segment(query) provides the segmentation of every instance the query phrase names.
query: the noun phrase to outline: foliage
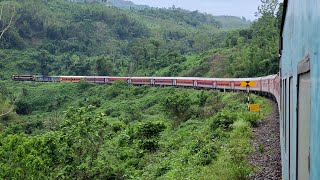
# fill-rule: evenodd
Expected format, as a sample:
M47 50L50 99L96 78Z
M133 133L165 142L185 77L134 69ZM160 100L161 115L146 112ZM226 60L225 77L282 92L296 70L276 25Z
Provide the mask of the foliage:
M214 91L197 91L189 89L177 89L161 87L136 87L128 84L124 81L116 81L110 86L103 85L98 86L82 81L78 83L34 83L3 81L10 78L12 74L79 75L160 76L179 76L236 77L264 75L277 72L277 47L281 8L276 14L264 13L248 29L224 30L236 27L246 27L249 22L231 17L215 17L195 11L191 12L178 8L160 9L154 8L122 10L111 6L102 6L98 3L76 3L59 0L46 1L36 0L16 0L17 15L13 25L4 35L0 43L0 79L0 111L9 110L17 96L16 111L0 119L0 179L167 179L242 179L247 178L252 169L246 160L247 155L251 152L251 129L271 108L267 105L262 107L261 115L246 113L245 94L221 93ZM261 104L265 104L262 98L253 96L252 101Z
M211 127L213 129L222 128L226 130L230 129L233 126L231 126L237 119L237 115L229 111L221 111L214 117L212 121L213 121Z
M146 139L155 138L159 136L159 133L163 131L166 127L164 124L160 123L155 124L151 122L147 122L139 126L139 127L137 131L137 137L139 138Z
M16 113L22 115L27 115L32 113L32 109L31 105L27 102L23 101L18 101L16 104Z
M8 91L19 92L24 89L21 101L28 102L34 111L29 115L11 117L10 121L0 121L2 130L0 144L0 178L12 178L37 179L41 178L52 179L66 178L87 179L97 178L110 179L157 179L175 179L179 178L192 179L201 177L215 179L246 177L252 170L245 158L251 150L250 140L251 130L249 115L241 116L246 113L244 108L232 108L233 104L247 105L241 100L245 99L245 94L223 93L217 95L216 92L154 87L135 87L124 82L120 81L111 86L99 86L91 85L81 89L83 85L71 83L59 84L41 83L37 84L16 82L6 82ZM205 116L188 118L176 125L177 118L171 114L170 109L161 109L168 94L173 105L186 103L190 105L190 110L196 107L210 110L211 114ZM46 111L52 103L59 104L54 110ZM139 112L139 116L131 116L136 118L124 118L133 112ZM98 98L100 106L91 106L93 100ZM203 107L199 104L201 97L207 97ZM212 111L218 106L225 109L220 113L214 114L220 110ZM262 99L258 97L253 97L255 102L263 103ZM107 116L103 114L106 110L115 116ZM116 96L110 96L109 91L118 92ZM212 124L216 124L216 128L211 128ZM81 107L78 106L81 101Z
M277 48L279 27L281 16L281 5L275 14L265 13L260 16L258 20L252 23L252 27L248 28L249 22L244 19L227 16L217 17L195 11L192 12L174 7L168 9L156 8L149 8L122 10L109 6L102 6L97 3L75 3L59 0L45 2L36 0L29 1L24 0L16 2L18 9L15 24L7 31L0 44L0 55L2 59L0 65L5 70L0 72L0 78L9 79L12 74L85 75L154 76L184 76L229 77L261 76L278 72Z
M187 119L189 115L188 112L190 108L191 104L191 100L188 95L189 94L184 93L174 94L168 96L162 100L162 105L164 109L177 119L178 122L181 122Z
M209 98L209 95L204 93L204 91L200 91L202 92L198 95L199 101L199 105L200 107L204 107L206 103L208 98Z
M2 58L0 65L6 70L0 73L0 77L10 78L12 74L77 75L151 75L155 74L162 75L179 75L183 69L178 65L186 60L185 54L202 52L214 47L219 47L223 43L224 31L220 29L220 21L215 20L213 16L200 13L196 11L192 12L177 8L165 9L148 8L141 10L122 10L108 6L102 6L97 3L74 3L61 0L47 1L31 0L14 1L17 5L17 12L16 21L6 33L0 43L1 50L0 54ZM161 68L170 68L169 72L160 72Z
M259 17L257 21L253 22L251 27L247 29L234 30L227 32L224 38L225 43L223 48L217 48L202 54L196 59L197 61L193 68L182 73L185 76L196 76L219 77L255 77L264 76L272 74L276 74L279 70L278 55L278 48L279 36L283 5L277 6L267 4L275 1L269 1L265 4L265 8L272 6L271 8L279 7L276 14L274 10L269 10L275 13L262 13Z
M146 8L142 10L139 11L140 13L145 14L151 17L154 17L159 18L159 17L164 20L171 19L176 22L186 23L187 24L195 27L202 26L204 25L202 24L209 24L214 26L218 28L221 28L222 26L220 22L215 20L215 18L211 15L204 14L197 12L199 11L194 11L190 12L190 11L179 8L175 8L173 5L173 7L168 9L160 8Z

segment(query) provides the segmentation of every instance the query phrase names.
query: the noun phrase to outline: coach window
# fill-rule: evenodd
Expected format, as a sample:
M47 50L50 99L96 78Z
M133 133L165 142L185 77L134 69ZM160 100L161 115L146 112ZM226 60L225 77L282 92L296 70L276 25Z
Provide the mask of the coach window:
M286 154L287 146L287 79L285 79L284 82L284 110L283 108L284 115L283 124L284 122L283 126L284 130L283 132L284 132L283 136L285 141L284 143L285 151Z
M292 107L293 101L293 79L292 75L289 79L289 112L288 129L288 143L289 151L288 149L289 156L288 154L289 164L289 179L292 179L290 178L291 166L291 160L292 152L293 148L291 147L292 143L291 140L292 142L292 115L293 111Z
M285 114L286 110L286 88L285 79L282 79L282 94L281 92L282 96L281 95L282 99L282 103L281 101L282 107L281 111L282 113L282 135L283 139L285 140L285 126L286 112ZM284 140L284 143L286 142Z
M298 68L298 87L297 118L298 116L297 123L297 142L297 179L300 180L305 179L309 179L310 176L309 171L309 163L310 135L310 111L311 103L310 94L311 90L310 71L310 64L309 57L307 57L299 63Z

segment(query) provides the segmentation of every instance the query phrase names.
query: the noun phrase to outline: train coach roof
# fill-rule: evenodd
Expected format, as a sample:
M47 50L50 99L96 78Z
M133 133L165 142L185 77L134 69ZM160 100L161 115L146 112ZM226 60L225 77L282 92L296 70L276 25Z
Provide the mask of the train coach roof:
M155 80L159 79L172 80L176 79L177 80L195 80L214 81L257 81L263 79L273 79L278 75L274 74L276 75L271 75L262 77L244 78L216 78L198 77L126 77L108 76L50 76L52 77L71 78L115 78L140 79L155 79Z
M269 75L271 76L262 77L244 78L215 78L197 77L129 77L132 79L153 79L158 80L156 79L175 80L196 80L213 81L257 81L263 79L272 79L277 75Z
M87 76L58 76L61 78L85 78Z

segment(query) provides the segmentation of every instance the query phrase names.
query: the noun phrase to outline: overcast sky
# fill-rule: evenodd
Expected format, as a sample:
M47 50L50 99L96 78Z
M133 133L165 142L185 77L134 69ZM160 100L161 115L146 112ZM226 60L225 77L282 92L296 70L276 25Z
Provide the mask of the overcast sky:
M256 12L259 4L260 4L260 0L130 0L133 2L137 4L147 5L155 7L172 7L172 5L175 5L176 7L180 7L184 9L192 10L198 10L202 12L205 12L209 14L218 15L230 15L242 17L243 16L251 20L255 19L254 13Z

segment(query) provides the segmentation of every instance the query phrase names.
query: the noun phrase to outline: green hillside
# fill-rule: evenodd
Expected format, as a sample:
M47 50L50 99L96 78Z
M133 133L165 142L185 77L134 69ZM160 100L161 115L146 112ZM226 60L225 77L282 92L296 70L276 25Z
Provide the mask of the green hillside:
M109 6L114 6L121 9L134 9L139 10L147 8L151 8L149 6L143 5L138 5L128 0L66 0L66 1L82 3L100 3Z
M186 61L184 55L201 52L220 46L223 42L223 33L220 29L219 23L210 16L181 10L165 10L159 9L135 11L122 10L112 7L103 6L99 4L73 3L59 0L46 2L38 0L32 1L22 1L16 2L18 10L14 20L14 25L7 31L0 44L2 60L0 64L6 71L0 73L0 77L8 78L13 74L47 74L56 75L60 74L73 75L149 75L159 74L156 70ZM156 13L160 14L167 13L166 17L154 17Z
M277 52L278 30L274 28L277 24L275 17L268 17L267 15L255 22L251 28L231 31L223 29L237 26L242 27L240 19L232 17L220 17L220 20L210 15L202 14L196 11L192 12L177 8L165 9L121 10L115 7L105 6L98 3L74 3L61 0L49 1L34 0L30 1L22 1L12 2L17 9L13 24L4 35L0 43L0 55L2 59L0 66L3 70L0 74L0 78L9 79L12 74L79 75L108 75L131 76L173 76L177 75L188 76L214 76L218 77L229 76L239 77L256 75L255 72L246 72L247 65L253 65L259 67L262 71L256 71L261 75L275 73L278 68L271 63L276 63L276 56L269 58ZM191 72L195 70L191 65L200 66L198 72ZM214 61L215 57L220 57L221 62ZM240 61L234 60L235 56Z
M214 16L214 18L218 21L222 23L222 28L227 29L234 29L245 28L249 28L252 23L253 22L247 21L243 16L242 18L233 16Z
M260 119L271 111L270 106L263 98L252 95L251 101L262 105L261 115L247 113L245 93L222 93L214 91L157 87L136 87L123 82L116 82L112 85L95 85L84 82L76 83L52 83L18 82L9 79L14 74L73 75L155 76L245 77L272 74L278 71L277 47L281 13L274 15L266 11L260 14L260 18L246 28L248 22L232 17L217 18L209 15L177 8L163 9L152 8L138 9L121 9L94 1L79 3L61 0L17 0L13 1L1 1L2 15L0 22L0 30L8 28L0 40L0 179L246 179L258 168L248 164L247 157L252 151L252 129Z
M123 82L117 82L111 86L95 85L84 83L33 83L7 82L7 92L22 92L17 103L17 112L5 117L0 117L0 178L9 179L55 179L63 178L70 179L175 179L179 178L188 179L206 178L239 179L247 177L253 168L246 160L246 156L252 151L250 143L252 132L251 128L263 116L247 113L244 94L229 93L222 93L215 91L198 91L190 89L181 89L157 87L136 87ZM262 98L252 96L252 102L266 104ZM262 115L270 111L269 105L264 105Z

